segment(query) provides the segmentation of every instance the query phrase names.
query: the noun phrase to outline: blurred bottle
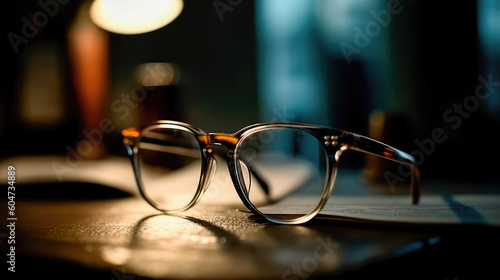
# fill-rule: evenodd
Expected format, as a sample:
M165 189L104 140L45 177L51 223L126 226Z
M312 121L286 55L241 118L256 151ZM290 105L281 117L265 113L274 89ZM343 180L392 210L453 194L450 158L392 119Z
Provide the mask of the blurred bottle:
M374 139L382 142L405 152L410 153L412 148L412 144L416 136L415 129L415 123L414 119L409 113L398 111L391 112L381 111L376 111L370 115L369 130L369 136ZM371 183L387 183L386 174L387 171L392 172L394 174L399 174L398 167L398 163L374 156L368 155L365 159L365 164L363 172L364 177Z

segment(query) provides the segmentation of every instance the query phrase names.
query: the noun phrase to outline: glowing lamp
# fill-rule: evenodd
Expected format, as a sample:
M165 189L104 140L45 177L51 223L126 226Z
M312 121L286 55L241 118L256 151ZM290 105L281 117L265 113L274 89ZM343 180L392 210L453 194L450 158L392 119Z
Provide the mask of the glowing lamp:
M110 32L122 34L137 34L149 32L161 28L174 20L179 15L183 8L183 0L95 0L90 7L90 16L93 22L100 27Z

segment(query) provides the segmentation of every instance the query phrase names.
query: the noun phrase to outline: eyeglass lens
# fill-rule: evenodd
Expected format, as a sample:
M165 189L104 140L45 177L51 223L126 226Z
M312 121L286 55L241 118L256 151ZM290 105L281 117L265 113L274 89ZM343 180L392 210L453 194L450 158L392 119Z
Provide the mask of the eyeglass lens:
M140 139L138 144L137 161L140 177L141 184L141 189L146 198L159 209L169 211L173 211L181 209L188 205L196 194L200 179L202 170L202 156L200 146L195 135L188 131L182 129L166 128L153 128L145 131Z
M299 129L281 128L274 128L254 133L242 142L239 151L239 159L242 175L242 180L249 199L254 206L266 216L278 219L290 219L302 217L312 212L321 200L327 177L327 155L323 146L316 137L305 131ZM270 211L262 207L276 202L280 202ZM257 187L263 182L267 184L267 188ZM297 204L299 195L301 203ZM279 205L284 206L279 209ZM292 206L300 206L300 208Z

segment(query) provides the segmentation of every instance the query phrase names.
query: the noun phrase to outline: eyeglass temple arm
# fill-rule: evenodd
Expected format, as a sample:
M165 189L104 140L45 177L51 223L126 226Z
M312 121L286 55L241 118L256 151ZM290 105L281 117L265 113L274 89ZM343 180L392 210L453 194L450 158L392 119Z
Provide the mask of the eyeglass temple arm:
M347 149L351 149L360 151L403 164L408 165L411 169L411 188L412 204L418 204L421 192L420 185L420 177L418 168L415 164L414 158L410 155L402 151L370 138L352 133L349 133L350 138L347 142Z
M256 170L250 162L244 161L240 159L248 168L251 173L255 178L258 182L264 192L268 197L269 195L269 187L268 185L262 177Z
M264 178L263 180L263 176L259 173L251 162L246 161L240 158L239 160L244 164L245 164L251 175L255 178L266 195L269 196L270 189L268 184ZM227 161L227 154L219 154L219 155L224 157Z

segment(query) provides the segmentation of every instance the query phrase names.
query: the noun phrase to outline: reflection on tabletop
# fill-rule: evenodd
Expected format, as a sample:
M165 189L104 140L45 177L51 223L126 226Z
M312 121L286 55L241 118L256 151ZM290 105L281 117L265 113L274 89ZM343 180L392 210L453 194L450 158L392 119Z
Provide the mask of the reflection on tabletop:
M194 278L229 279L240 278L293 279L301 275L313 278L341 274L347 271L403 255L441 244L442 236L431 231L437 227L402 227L386 224L346 223L321 216L304 225L275 225L248 214L239 199L221 161L211 185L198 205L181 215L165 215L153 208L140 198L129 161L119 157L102 160L84 161L64 173L54 173L54 166L65 163L65 158L52 157L4 159L0 164L2 168L12 162L16 163L18 191L32 183L32 188L43 181L45 189L43 198L17 199L18 225L17 229L18 255L57 262L65 265L69 263L81 266L86 270L103 271L105 279L116 277L115 273L152 278ZM387 187L371 186L364 181L358 172L343 172L346 176L339 176L331 202L347 216L346 207L350 206L359 210L363 207L380 207L379 212L383 212L385 194L392 195L400 207L412 207L407 189L396 189L395 194ZM57 196L52 189L58 184L67 188L83 188L85 184L75 185L71 182L88 182L105 189L113 188L130 195L101 198L97 195L83 199L67 199ZM441 202L458 207L469 199L458 196L439 196ZM425 189L421 205L437 203L431 195L437 194ZM498 204L497 196L489 196L490 208L477 209L479 215ZM455 189L456 193L465 193L470 187L457 185ZM99 192L95 186L91 191ZM300 199L295 206L300 207ZM331 210L327 204L326 211Z
M332 228L318 220L308 225L287 226L270 224L261 219L249 219L248 214L223 207L202 205L178 216L160 214L137 196L123 199L80 201L28 201L19 203L19 216L23 223L19 228L19 254L51 259L57 261L76 263L85 267L107 271L115 271L152 278L202 278L223 279L246 278L281 278L298 266L302 272L312 275L322 275L339 273L344 269L355 267L372 258L389 257L397 253L400 248L413 243L426 245L439 240L431 234L393 232L377 229L352 229L340 226Z

